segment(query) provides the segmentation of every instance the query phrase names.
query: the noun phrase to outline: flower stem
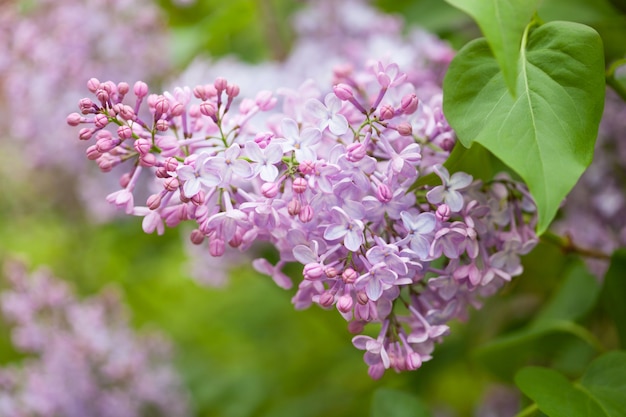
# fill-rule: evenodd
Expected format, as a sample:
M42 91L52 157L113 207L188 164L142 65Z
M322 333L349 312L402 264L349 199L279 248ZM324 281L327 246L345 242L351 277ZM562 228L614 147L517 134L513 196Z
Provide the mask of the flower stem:
M611 255L601 251L590 248L581 247L575 244L569 236L560 236L550 232L546 232L540 237L541 241L552 244L560 248L565 254L574 253L578 254L584 257L596 259L610 260Z

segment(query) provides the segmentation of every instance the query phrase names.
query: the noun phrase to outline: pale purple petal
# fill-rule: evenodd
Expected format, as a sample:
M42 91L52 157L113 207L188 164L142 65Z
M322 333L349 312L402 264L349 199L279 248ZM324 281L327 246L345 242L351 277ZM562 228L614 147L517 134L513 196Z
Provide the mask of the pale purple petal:
M326 229L324 233L324 238L328 240L335 240L344 237L348 232L348 231L345 225L331 225L326 228Z
M365 291L369 299L375 301L379 299L382 295L383 291L382 283L377 279L370 278L367 283L366 288L365 286Z
M311 99L306 102L305 107L306 111L310 114L315 118L320 119L328 119L328 110L325 105L316 99Z
M290 119L283 119L281 126L282 133L283 137L292 141L296 141L299 136L299 130L297 124L294 120Z
M328 127L331 132L336 135L342 135L348 131L348 124L347 120L343 115L339 114L334 114L332 118L330 119Z
M464 172L456 172L451 176L449 183L450 188L457 190L462 189L470 185L473 180L472 176Z
M312 249L307 246L303 245L298 245L293 248L292 252L296 260L304 265L311 263L315 263L319 262L317 256Z
M268 182L272 182L275 180L279 173L279 171L277 167L273 165L263 165L259 171L260 178L264 181Z
M438 204L444 201L444 197L446 196L446 190L444 186L439 186L435 187L427 193L427 198L430 203L434 204Z
M361 230L350 230L345 234L344 243L345 247L349 250L354 252L358 251L358 250L363 242L363 236ZM343 230L345 231L345 227Z

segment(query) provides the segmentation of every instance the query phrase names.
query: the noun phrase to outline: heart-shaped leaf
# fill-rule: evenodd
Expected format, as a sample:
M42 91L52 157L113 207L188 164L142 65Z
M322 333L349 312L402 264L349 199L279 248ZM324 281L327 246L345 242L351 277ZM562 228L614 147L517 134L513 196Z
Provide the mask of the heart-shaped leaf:
M452 61L444 81L444 113L451 126L456 130L459 139L467 148L475 141L480 143L520 175L527 184L537 204L539 214L538 233L544 232L554 217L562 200L575 184L592 159L595 140L604 102L604 64L601 39L595 30L584 25L568 22L551 22L535 28L527 27L522 43L518 72L516 99L509 94L502 72L485 39L481 38L467 44Z
M467 13L476 21L487 40L504 76L504 80L511 94L516 96L516 81L518 74L518 62L520 54L520 46L524 30L536 9L539 0L445 0L450 4Z

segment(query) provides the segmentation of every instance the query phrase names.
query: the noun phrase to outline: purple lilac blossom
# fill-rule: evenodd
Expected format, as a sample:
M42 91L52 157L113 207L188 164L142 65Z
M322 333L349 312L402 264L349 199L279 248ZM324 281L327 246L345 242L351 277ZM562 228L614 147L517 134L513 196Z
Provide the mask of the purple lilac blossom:
M162 335L155 333L136 334L129 324L127 315L115 291L107 290L100 294L84 300L78 300L67 284L53 276L49 271L41 269L29 274L24 265L10 261L5 267L9 288L0 293L0 304L4 317L12 326L12 343L18 351L28 355L18 364L9 364L0 368L0 414L4 417L154 417L161 416L173 417L189 415L187 399L178 376L171 364L171 348Z
M77 128L80 139L91 143L86 154L106 173L114 166L127 167L119 189L108 200L131 214L149 219L148 232L187 223L194 225L190 241L205 247L206 256L223 256L227 245L244 252L260 240L272 244L280 256L276 266L265 260L253 262L256 269L271 276L283 288L291 286L281 269L289 261L302 263L302 280L292 301L297 309L317 304L323 308L337 308L353 333L361 333L369 322L383 324L375 343L356 335L354 346L364 350L371 377L380 378L386 369L414 370L430 358L435 345L449 332L448 321L466 317L469 306L479 307L481 300L521 273L520 257L536 245L534 204L523 186L502 175L486 185L464 173L449 173L441 165L453 147L438 140L441 131L449 132L447 140L455 140L451 129L429 103L417 99L417 89L396 65L373 62L358 70L335 72L335 85L310 85L291 92L288 99L275 100L266 92L253 98L240 98L240 87L219 76L213 83L173 89L173 93L150 94L144 82L137 82L127 95L115 82L92 79L87 83L94 97L80 99L79 112L68 115L68 122ZM345 119L350 127L345 131L320 122L320 106L332 107L328 118ZM264 161L264 170L257 169L259 150L270 149L276 143L282 153ZM145 205L131 195L142 190L140 176L154 185ZM439 174L440 180L414 188L415 179L433 171ZM169 137L167 150L159 146L162 137ZM375 200L381 204L376 210L366 210ZM442 129L422 129L438 123ZM353 86L351 92L337 85ZM108 147L112 136L116 145ZM311 100L320 102L312 108Z

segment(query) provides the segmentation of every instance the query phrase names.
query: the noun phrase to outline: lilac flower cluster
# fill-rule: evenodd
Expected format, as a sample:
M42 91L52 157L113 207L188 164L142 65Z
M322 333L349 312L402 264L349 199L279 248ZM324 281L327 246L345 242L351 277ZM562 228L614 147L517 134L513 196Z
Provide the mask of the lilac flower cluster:
M170 347L163 338L156 334L136 335L130 327L117 295L110 291L83 301L78 301L67 285L43 269L29 274L22 264L12 263L7 265L6 274L10 287L0 295L0 302L4 316L14 325L12 339L15 349L29 355L18 365L7 365L0 369L0 414L4 417L130 417L183 416L188 415L187 399L182 390L178 376L170 364L171 358Z
M619 247L626 245L626 220L623 215L626 204L626 179L621 173L625 171L626 149L626 142L622 139L626 128L626 103L612 91L608 89L605 104L605 109L600 126L593 162L568 196L561 209L561 217L554 222L552 229L570 241L565 244L580 248L586 257L589 268L599 276L603 275L608 267L608 259L610 254Z
M279 97L268 91L239 100L239 86L219 77L213 83L174 89L172 93L150 94L145 83L126 84L92 79L87 84L95 99L83 98L79 103L80 112L68 115L68 123L79 128L79 139L94 142L85 153L105 172L123 163L128 167L120 182L122 188L107 197L108 201L130 214L143 217L143 231L162 233L165 226L174 227L186 220L196 225L189 238L196 244L207 244L210 256L222 256L228 246L244 251L258 241L269 242L279 252L279 261L274 265L264 258L253 261L255 269L272 277L280 287L290 288L293 282L281 271L287 262L301 263L303 278L292 301L300 309L315 303L324 308L335 307L348 322L352 333L363 333L366 323L381 323L378 338L358 334L352 341L357 348L364 350L371 377L380 378L386 369L414 370L431 357L433 347L449 330L447 321L465 316L468 304L474 305L522 271L519 257L535 246L533 203L524 187L502 176L485 185L463 172L450 174L443 165L456 141L441 111L441 94L423 101L398 65L376 62L359 71L339 66L334 71L333 88L325 93L311 81L294 90L283 90ZM144 206L135 204L135 193L142 189L142 174L147 174L152 191ZM417 179L431 173L440 180L415 187ZM283 111L277 108L280 97Z

